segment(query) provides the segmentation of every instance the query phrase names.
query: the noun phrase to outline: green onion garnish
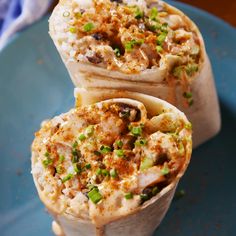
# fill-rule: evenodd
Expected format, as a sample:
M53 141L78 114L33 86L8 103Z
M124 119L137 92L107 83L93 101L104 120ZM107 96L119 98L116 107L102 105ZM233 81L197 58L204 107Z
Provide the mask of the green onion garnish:
M179 199L185 196L186 193L185 190L182 189L182 190L177 191L174 197L175 199Z
M65 169L61 166L63 165L59 165L56 167L56 171L58 174L62 174L64 170Z
M102 198L102 196L99 192L98 188L93 188L88 194L89 199L95 204L97 204Z
M48 158L42 161L43 166L46 168L50 165L54 164L53 163L53 161L49 156Z
M90 22L84 25L84 31L87 32L88 32L94 29L94 24Z
M180 156L184 155L185 151L185 150L184 146L182 142L179 142L178 145L179 155L182 155Z
M100 148L101 153L104 154L108 153L112 151L112 148L108 146L102 145Z
M72 27L68 30L72 33L76 33L76 28L74 27Z
M115 48L114 51L115 55L118 57L122 56L121 55L120 50L119 48Z
M49 157L50 155L50 153L49 152L45 152L44 155L45 157Z
M184 127L187 129L192 130L192 123L188 122L190 123L186 123Z
M92 152L97 156L101 156L101 152L97 151Z
M93 134L94 130L94 126L92 125L90 125L86 128L85 133L86 131L86 135L91 136Z
M141 146L146 145L147 141L146 139L138 139L140 140L136 140L135 143L136 146Z
M157 38L157 44L161 46L162 46L163 42L165 41L167 34L166 32L162 32Z
M163 50L163 48L159 45L157 46L156 47L157 52L162 52Z
M141 162L140 166L140 170L143 171L153 166L154 164L153 160L150 158L146 157L145 156Z
M182 66L178 66L174 68L173 73L173 74L176 78L181 79L183 76L184 67Z
M60 155L59 158L59 163L62 163L65 159L64 155Z
M74 175L70 173L62 179L62 183L64 183L69 180L73 178Z
M168 166L164 166L164 169L163 167L161 171L162 175L166 175L169 174L170 170L169 170Z
M131 193L126 193L125 196L126 199L128 200L133 198L133 194L130 192Z
M120 140L118 140L114 143L116 144L118 148L122 148L123 144L124 143Z
M106 176L110 176L108 175L110 174L108 170L102 169L102 175Z
M119 150L115 150L115 154L119 157L124 157L125 153L124 155L124 150L120 149Z
M142 202L144 202L150 199L151 198L147 195L149 194L140 194L140 198Z
M133 135L136 136L140 136L142 133L142 128L139 126L135 127L131 127L131 130L130 130Z
M78 162L79 158L82 156L80 150L74 149L72 149L72 163L74 163Z
M158 9L155 7L154 6L151 10L150 19L152 20L156 20L158 13Z
M125 45L124 45L126 50L129 51L131 51L135 45L140 45L144 43L144 39L134 40L134 39L130 41L125 43Z
M190 92L184 92L183 95L184 98L192 98L192 93Z
M74 149L78 147L78 143L79 142L75 141L72 146Z
M154 196L159 192L161 191L159 189L156 185L152 190L152 195Z
M137 7L134 14L136 19L140 19L143 18L144 14L143 11L139 10L141 9Z
M111 169L110 172L110 176L113 178L119 177L118 176L116 169Z
M101 175L102 173L102 169L98 168L96 171L96 175Z
M82 172L82 168L81 167L78 163L75 163L73 164L74 170L77 174L80 174Z
M160 30L165 33L168 33L167 26L168 28L168 23L163 23L161 26Z
M86 139L86 136L84 134L80 134L78 138L81 142L82 141Z
M85 165L86 170L87 169L91 169L91 163L90 165L89 163Z
M188 64L186 67L186 72L188 76L192 76L194 73L198 71L198 65L194 63L195 64Z

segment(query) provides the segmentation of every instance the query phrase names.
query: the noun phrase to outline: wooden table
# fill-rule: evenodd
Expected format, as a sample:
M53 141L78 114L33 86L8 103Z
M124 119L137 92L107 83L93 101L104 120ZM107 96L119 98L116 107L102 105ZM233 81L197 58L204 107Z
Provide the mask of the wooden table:
M195 6L211 13L215 15L229 23L234 26L236 26L236 0L180 0L178 1L183 2L193 6Z
M195 6L211 13L221 18L232 25L236 27L236 0L176 0L178 1L186 3L190 5ZM58 0L54 0L54 2L50 10L52 10L55 5L57 4Z

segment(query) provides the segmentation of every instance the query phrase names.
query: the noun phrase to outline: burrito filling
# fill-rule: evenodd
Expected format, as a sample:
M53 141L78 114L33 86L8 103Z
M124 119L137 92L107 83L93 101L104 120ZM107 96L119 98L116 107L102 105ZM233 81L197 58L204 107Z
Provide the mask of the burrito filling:
M41 196L48 205L55 206L53 210L84 219L92 219L98 217L114 217L127 214L133 211L157 194L174 180L186 162L186 147L191 141L191 124L187 123L175 114L169 111L165 111L152 118L147 116L145 106L140 102L138 107L124 103L118 99L109 100L91 105L73 109L68 112L43 123L41 128L35 135L35 139L32 146L32 173Z
M129 74L140 73L145 70L161 68L165 68L167 72L165 80L173 80L177 83L185 84L189 84L196 74L201 62L201 53L200 40L196 29L192 27L188 19L180 15L180 13L162 1L126 0L113 1L105 0L90 0L85 2L78 0L72 0L70 1L63 1L59 6L55 28L56 38L62 50L73 60L98 66L110 70L114 70ZM185 88L188 93L182 94L191 104L192 102L189 91Z

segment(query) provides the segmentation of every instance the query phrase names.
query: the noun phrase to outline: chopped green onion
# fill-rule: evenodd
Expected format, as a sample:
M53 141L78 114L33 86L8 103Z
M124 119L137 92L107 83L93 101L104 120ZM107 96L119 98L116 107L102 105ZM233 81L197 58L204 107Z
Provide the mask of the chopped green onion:
M178 145L179 155L183 156L185 152L185 150L184 146L182 142L179 142Z
M88 32L94 29L94 24L90 22L84 25L84 31L87 32Z
M70 173L62 179L62 183L64 183L69 180L73 178L74 175Z
M151 158L145 157L144 158L141 162L140 166L140 170L143 171L153 166L154 164L153 160Z
M86 135L91 136L93 134L94 130L94 126L92 125L90 125L86 128L85 133L86 131Z
M110 176L108 175L110 174L108 170L102 169L102 175L106 176Z
M49 152L45 152L44 155L45 157L49 157L50 155L50 153Z
M128 108L126 108L120 112L119 115L121 118L128 118L130 115L130 109Z
M133 198L133 194L131 192L126 194L125 193L125 198L128 200Z
M115 150L115 154L119 157L124 157L124 150L120 149L119 150Z
M195 64L188 64L186 67L186 72L188 76L192 76L194 73L198 71L198 65L194 63Z
M101 152L98 151L94 151L94 154L97 156L101 156Z
M183 73L184 69L183 66L178 66L174 68L173 73L173 74L176 78L180 79L183 77Z
M48 159L43 160L42 163L45 168L49 167L48 166L53 164L53 160L49 157L46 158Z
M144 14L143 11L139 10L141 9L137 7L135 12L134 15L135 13L135 18L138 19L139 19L143 18Z
M88 194L89 199L95 204L97 204L102 198L102 196L97 188L93 188Z
M100 148L101 153L104 154L108 153L112 151L112 148L108 146L102 145Z
M188 105L191 106L193 105L194 101L193 99L189 99L188 101Z
M87 169L91 169L91 163L90 165L89 163L85 165L86 170Z
M167 26L168 28L168 23L163 23L160 29L161 31L167 34L168 33Z
M149 197L148 194L140 194L140 198L142 202L142 203L150 199L150 195Z
M190 122L188 123L186 123L184 127L187 129L192 130L192 123Z
M64 155L60 155L59 158L59 163L62 163L65 159Z
M163 48L159 45L157 46L156 47L157 52L162 52L163 50Z
M122 56L121 55L120 50L119 48L115 48L114 51L115 55L118 57Z
M174 198L178 200L179 199L185 196L186 193L185 190L182 189L182 190L177 191Z
M136 137L141 135L142 134L142 130L141 126L136 126L138 127L131 127L131 132L135 137L136 135Z
M183 95L184 98L192 98L192 93L190 92L184 92Z
M78 143L79 142L75 141L72 146L74 149L78 147Z
M70 16L70 12L66 11L64 12L63 13L63 17L69 17Z
M161 46L162 46L163 42L165 41L167 34L166 32L162 32L157 38L157 44Z
M168 166L164 166L164 169L163 167L161 171L162 175L166 175L169 174L170 170L169 170Z
M102 173L102 169L98 168L96 171L96 175L101 175Z
M73 164L74 170L77 174L80 174L82 172L82 168L81 167L78 163L75 163Z
M88 184L87 187L90 191L95 188L97 188L97 186L92 184Z
M131 51L135 45L140 45L144 43L144 39L134 40L134 39L130 41L125 43L125 45L124 45L126 50L129 51Z
M76 33L76 28L74 27L72 27L68 30L72 33Z
M110 175L112 178L116 178L118 175L116 169L111 169L110 171Z
M72 151L72 163L74 163L78 162L79 158L82 156L80 150L74 149Z
M123 144L124 143L120 140L118 140L114 143L116 144L118 148L122 148Z
M56 167L56 171L58 174L62 174L64 170L64 169L61 164Z
M138 139L140 140L136 140L135 143L136 146L142 146L146 144L147 142L147 140L145 139Z
M154 6L151 10L150 19L152 20L156 20L156 19L158 15L158 9L155 7Z
M86 136L84 134L80 134L78 138L81 142L82 141L86 139Z
M152 195L154 196L159 192L161 191L159 189L156 185L152 190Z

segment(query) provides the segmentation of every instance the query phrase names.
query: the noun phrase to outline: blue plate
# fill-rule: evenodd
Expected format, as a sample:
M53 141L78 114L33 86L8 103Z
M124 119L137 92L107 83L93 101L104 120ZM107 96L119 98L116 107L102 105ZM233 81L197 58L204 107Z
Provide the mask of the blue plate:
M0 158L1 162L0 183L1 188L0 199L0 235L9 236L43 236L52 235L51 228L51 220L37 196L30 172L30 146L33 139L33 134L39 127L41 121L45 119L66 111L73 106L73 86L53 44L48 35L48 21L44 19L16 37L0 54L0 106L1 110L0 121ZM191 164L186 174L180 184L179 189L183 189L187 192L183 198L173 201L170 210L155 235L176 236L203 235L236 235L236 190L235 186L236 174L235 168L236 164L235 144L236 118L236 33L235 29L217 18L202 11L177 2L171 3L182 10L198 24L206 41L207 50L212 61L222 112L222 129L219 135L194 151Z

